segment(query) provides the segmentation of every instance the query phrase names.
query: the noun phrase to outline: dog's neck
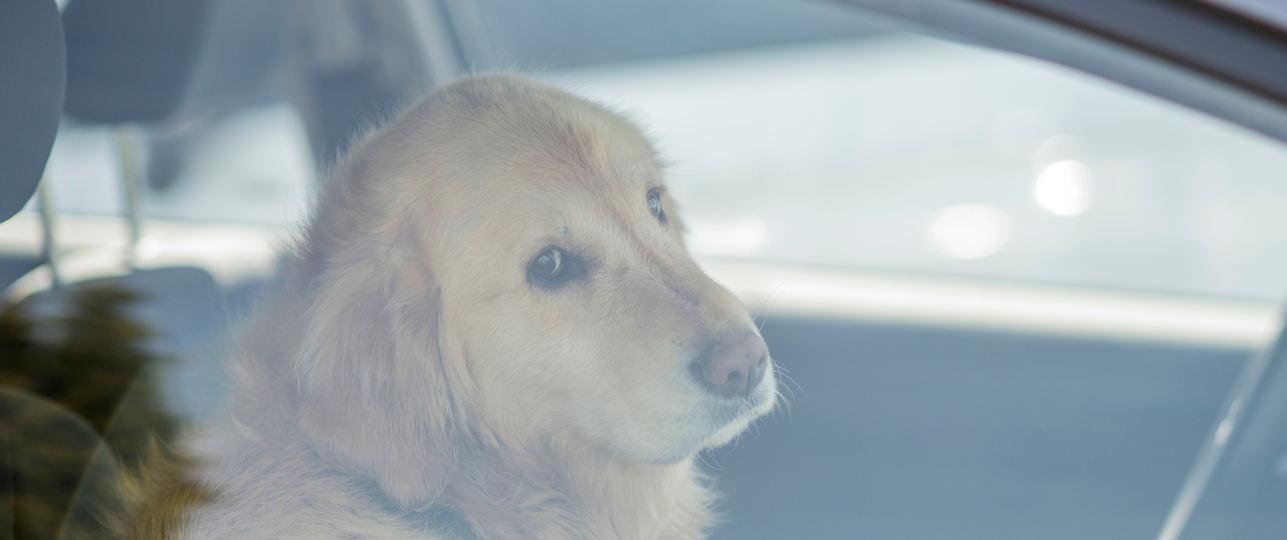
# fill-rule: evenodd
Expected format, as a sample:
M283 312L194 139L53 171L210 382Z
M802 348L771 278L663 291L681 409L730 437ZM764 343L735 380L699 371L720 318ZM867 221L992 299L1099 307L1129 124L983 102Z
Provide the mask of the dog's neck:
M711 522L709 507L712 497L691 459L668 465L642 465L627 463L596 452L560 453L553 457L528 455L518 458L471 460L464 464L444 499L478 528L483 536L500 540L521 539L656 540L701 539Z

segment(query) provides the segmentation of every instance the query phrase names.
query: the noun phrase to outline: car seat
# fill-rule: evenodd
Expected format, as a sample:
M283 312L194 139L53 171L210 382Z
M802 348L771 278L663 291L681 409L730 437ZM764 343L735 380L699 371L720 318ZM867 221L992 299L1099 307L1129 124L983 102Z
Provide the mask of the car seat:
M59 271L60 254L52 232L58 224L47 189L40 198L45 247L42 267L32 271L50 275L49 287L28 296L23 303L36 318L66 316L75 291L94 286L108 286L137 293L139 300L129 310L130 317L146 326L154 337L146 352L173 361L160 385L165 413L195 420L209 413L222 398L222 372L219 368L230 313L225 294L205 269L192 267L134 269L133 253L140 236L141 165L132 150L134 126L168 117L180 100L198 52L209 1L172 2L168 0L76 0L62 14L54 0L13 0L0 4L0 188L0 221L13 216L36 192L58 127L64 118L116 126L124 173L130 241L121 258L127 271L87 282L62 284ZM103 453L101 441L121 423L117 417L100 432L85 422L84 413L42 397L38 389L5 390L0 410L0 509L0 538L57 538L63 519L56 508L68 508L79 478L87 470L103 472L103 463L115 463L111 452ZM73 490L64 494L67 505L19 506L14 501L27 499L45 480ZM76 455L60 462L57 475L31 455L49 455L50 441L75 441L51 446ZM94 484L91 474L81 486ZM23 524L42 523L34 529Z

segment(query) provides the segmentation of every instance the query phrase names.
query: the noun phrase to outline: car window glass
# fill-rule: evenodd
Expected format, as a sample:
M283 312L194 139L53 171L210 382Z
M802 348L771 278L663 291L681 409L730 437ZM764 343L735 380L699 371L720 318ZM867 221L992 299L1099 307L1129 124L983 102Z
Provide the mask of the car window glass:
M891 35L555 72L547 77L635 116L649 129L669 163L674 192L689 212L689 245L698 254L810 264L1022 280L1035 282L1260 299L1278 299L1287 275L1287 252L1270 248L1287 242L1286 185L1277 171L1287 170L1287 148L1275 140L1120 85L1039 60L911 35Z

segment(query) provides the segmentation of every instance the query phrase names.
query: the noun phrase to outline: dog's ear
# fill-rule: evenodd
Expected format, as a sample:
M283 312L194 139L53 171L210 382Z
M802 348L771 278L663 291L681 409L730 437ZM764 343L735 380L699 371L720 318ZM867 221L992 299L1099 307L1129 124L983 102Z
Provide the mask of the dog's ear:
M440 293L426 265L394 248L391 257L352 257L328 269L321 278L307 316L307 331L294 360L300 386L299 427L324 457L349 470L375 479L390 500L405 510L426 509L445 488L459 462L450 394L438 345Z

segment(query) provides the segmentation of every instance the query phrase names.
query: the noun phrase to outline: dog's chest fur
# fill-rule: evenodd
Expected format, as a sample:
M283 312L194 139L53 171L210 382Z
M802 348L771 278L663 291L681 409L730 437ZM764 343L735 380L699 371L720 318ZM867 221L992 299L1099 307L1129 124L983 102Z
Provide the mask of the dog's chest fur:
M338 471L305 445L295 441L265 446L244 440L233 447L225 447L216 466L206 469L201 476L220 494L216 502L195 512L191 521L184 525L181 537L194 539L263 538L409 539L426 540L474 540L480 538L460 516L449 510L437 507L418 513L403 512L389 504L375 483Z

